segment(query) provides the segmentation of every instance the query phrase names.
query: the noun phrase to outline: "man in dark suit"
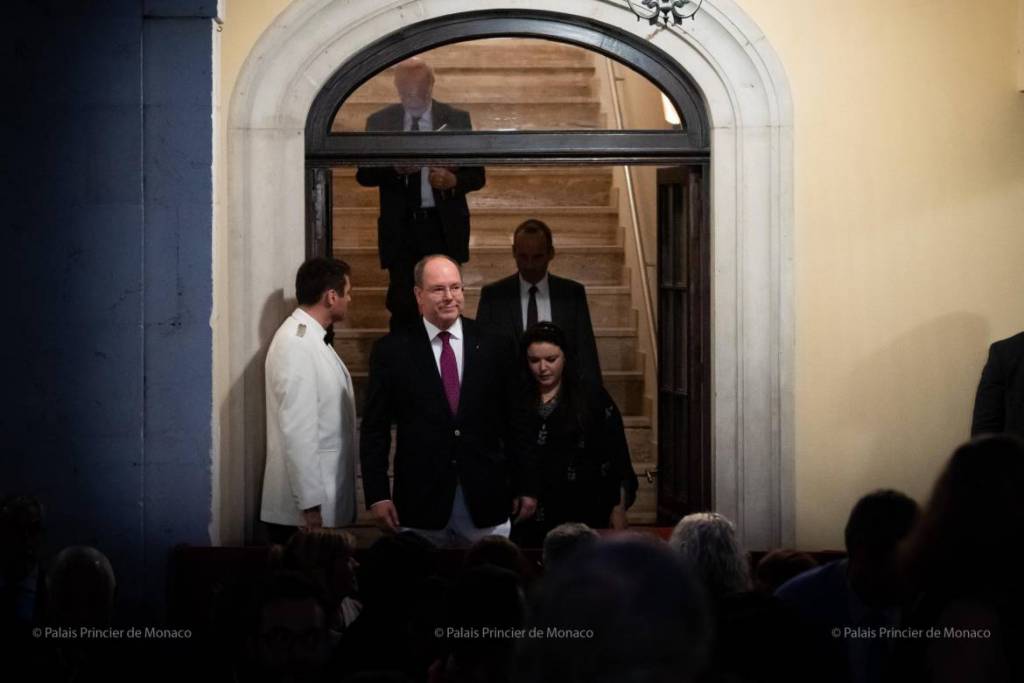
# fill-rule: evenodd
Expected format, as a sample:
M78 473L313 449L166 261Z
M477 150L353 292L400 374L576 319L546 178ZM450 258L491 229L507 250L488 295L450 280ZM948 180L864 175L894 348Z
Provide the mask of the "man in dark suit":
M486 286L482 289L477 315L478 323L498 333L511 337L517 344L524 330L539 321L551 321L562 329L577 360L576 365L583 378L600 385L602 380L595 338L584 286L580 283L548 273L548 265L555 254L552 232L544 222L531 218L516 228L513 238L513 254L519 271L515 274Z
M363 186L379 188L380 214L378 221L378 245L381 267L390 271L386 305L391 314L391 330L398 329L416 320L419 314L413 295L412 268L423 256L436 253L446 254L459 263L468 262L470 225L466 194L482 188L486 181L483 167L409 166L359 168L356 181ZM417 57L401 62L395 69L395 86L401 101L376 112L367 118L366 131L408 131L471 130L469 113L432 99L434 75L430 67Z
M415 264L415 297L423 316L409 327L391 332L376 343L371 354L369 381L361 428L360 449L366 504L375 517L389 529L409 528L442 546L469 545L487 534L509 535L509 512L525 520L534 513L539 482L530 439L528 409L517 386L510 340L482 332L475 321L461 317L464 296L459 264L444 255L431 255ZM392 422L397 425L393 494L387 478Z
M971 435L1006 432L1024 436L1024 331L1009 338L993 343L990 347L988 358L983 370L976 395L971 430Z

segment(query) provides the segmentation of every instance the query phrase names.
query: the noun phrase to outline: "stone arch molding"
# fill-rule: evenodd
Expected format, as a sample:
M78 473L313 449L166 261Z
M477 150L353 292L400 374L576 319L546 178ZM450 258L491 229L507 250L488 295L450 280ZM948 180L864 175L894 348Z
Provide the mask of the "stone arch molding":
M792 243L792 105L783 66L761 32L733 0L705 0L696 20L678 27L656 28L635 19L624 0L561 0L558 9L642 35L679 62L703 92L711 124L712 344L712 444L714 508L736 522L744 544L755 549L794 544L793 340ZM410 23L466 11L463 0L295 0L262 35L243 67L232 96L228 124L229 214L227 375L230 381L228 404L218 413L228 436L216 458L212 536L221 542L239 542L257 516L265 431L262 361L273 330L287 313L284 300L293 297L294 268L304 257L304 128L310 105L331 74L364 46ZM475 0L472 9L552 10L547 0Z

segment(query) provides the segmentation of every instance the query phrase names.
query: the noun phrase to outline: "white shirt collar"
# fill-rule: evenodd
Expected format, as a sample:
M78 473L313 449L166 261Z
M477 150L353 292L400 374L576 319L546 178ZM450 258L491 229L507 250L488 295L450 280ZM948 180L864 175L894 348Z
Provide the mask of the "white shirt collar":
M429 338L432 342L442 330L433 324L424 317L421 317ZM454 339L462 339L462 320L461 315L447 330Z
M520 289L521 295L527 295L531 286L536 286L539 295L548 296L549 288L548 273L545 273L544 277L534 285L523 278L521 274L519 275Z
M420 122L420 130L432 131L434 128L432 114L433 102L431 102L430 106L418 117ZM411 113L403 108L404 115L403 124L403 130L407 131L411 130L413 117Z

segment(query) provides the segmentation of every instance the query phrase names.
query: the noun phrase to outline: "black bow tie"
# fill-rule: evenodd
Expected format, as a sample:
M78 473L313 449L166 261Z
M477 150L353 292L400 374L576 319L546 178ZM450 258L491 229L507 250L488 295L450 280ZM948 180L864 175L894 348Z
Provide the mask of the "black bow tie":
M325 341L323 342L329 346L333 345L334 334L334 330L332 325L325 333L323 340Z

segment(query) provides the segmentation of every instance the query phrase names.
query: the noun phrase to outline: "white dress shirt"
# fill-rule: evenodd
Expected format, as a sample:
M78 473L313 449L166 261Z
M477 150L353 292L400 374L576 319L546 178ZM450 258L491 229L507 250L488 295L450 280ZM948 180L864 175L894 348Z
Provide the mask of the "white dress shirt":
M523 326L524 331L528 325L528 318L527 314L529 301L529 290L532 285L537 287L536 297L538 318L537 322L545 321L552 322L551 303L548 276L546 273L543 278L534 285L523 279L521 275L519 276L521 305Z
M463 341L464 341L462 321L460 316L447 330L450 334L449 342L455 356L460 384L463 376ZM423 322L429 337L436 365L440 376L440 360L442 349L442 341L439 335L442 330L423 317Z
M433 189L429 182L429 171L427 167L421 167L420 173L421 203L421 208L431 208L435 206ZM432 105L419 118L419 129L422 131L434 131L432 116ZM403 131L411 131L413 116L406 110L404 112Z

